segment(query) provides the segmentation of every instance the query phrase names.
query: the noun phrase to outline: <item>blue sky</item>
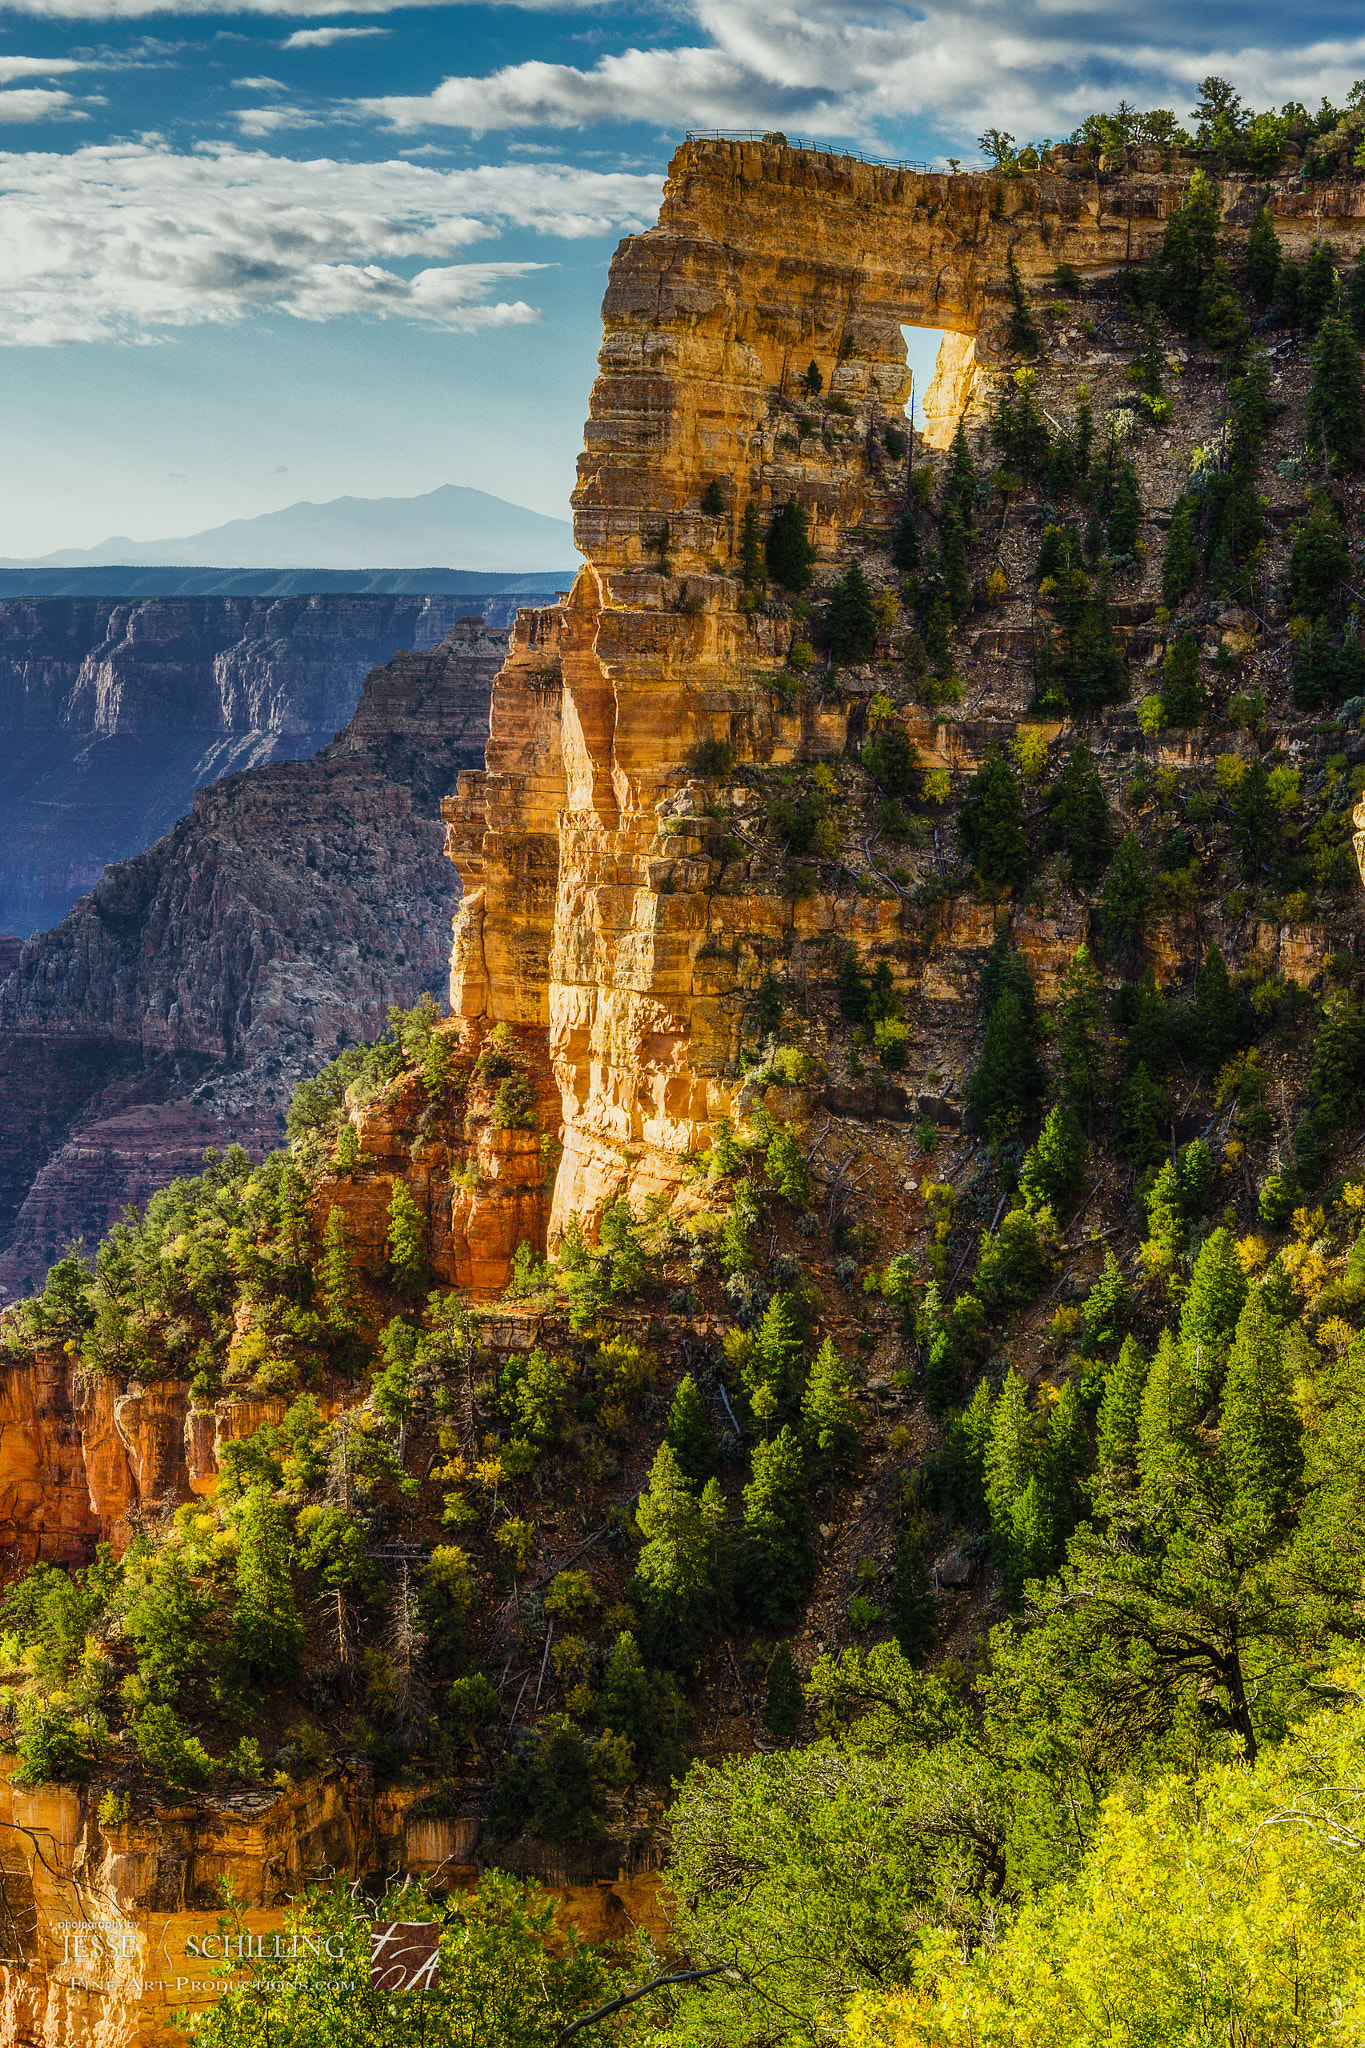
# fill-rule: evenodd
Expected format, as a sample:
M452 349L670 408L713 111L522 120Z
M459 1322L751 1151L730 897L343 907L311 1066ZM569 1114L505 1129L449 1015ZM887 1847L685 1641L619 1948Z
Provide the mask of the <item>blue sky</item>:
M772 127L897 157L974 157L973 137L989 122L1039 140L1122 98L1188 115L1199 78L1211 70L1230 76L1252 105L1343 96L1365 67L1360 6L1154 1L1142 9L1038 0L691 0L685 5L324 6L321 0L260 0L235 12L191 0L35 0L0 10L0 367L7 385L0 413L0 555L30 555L123 533L139 540L187 532L310 497L413 494L453 481L564 516L595 362L605 271L619 236L652 220L670 151L687 127Z

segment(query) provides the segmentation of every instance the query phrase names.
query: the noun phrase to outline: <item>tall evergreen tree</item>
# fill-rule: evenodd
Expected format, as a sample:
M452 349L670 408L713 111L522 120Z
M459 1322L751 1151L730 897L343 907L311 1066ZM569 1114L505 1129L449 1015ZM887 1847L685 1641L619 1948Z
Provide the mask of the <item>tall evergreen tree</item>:
M1325 320L1313 349L1313 381L1309 396L1306 423L1307 447L1324 455L1338 471L1356 469L1365 457L1365 403L1360 346L1346 316L1338 315Z
M1227 1355L1248 1288L1231 1234L1222 1226L1210 1233L1198 1251L1181 1314L1180 1341L1187 1372L1199 1401L1206 1401L1220 1385Z
M648 1487L636 1504L636 1522L644 1541L637 1563L636 1576L643 1618L642 1632L647 1650L652 1659L680 1667L691 1663L705 1646L714 1625L715 1586L710 1545L697 1494L667 1441L659 1449L651 1469Z
M1127 556L1132 554L1140 529L1142 509L1137 487L1136 471L1129 462L1120 466L1107 528L1107 539L1110 552L1116 556Z
M830 1338L826 1337L811 1367L801 1402L801 1431L808 1469L817 1483L824 1480L843 1485L856 1473L859 1441L851 1379Z
M1032 1208L1049 1207L1062 1219L1073 1205L1083 1185L1086 1154L1084 1134L1073 1109L1065 1101L1050 1108L1036 1143L1029 1151L1020 1172L1019 1189L1027 1205Z
M1209 948L1203 960L1195 993L1192 1018L1192 1035L1195 1051L1206 1074L1212 1077L1237 1048L1240 1036L1237 994L1231 982L1221 950L1215 945Z
M849 1022L860 1023L867 1021L870 1003L870 991L867 977L856 948L851 944L846 946L840 958L836 978L840 1014Z
M1048 795L1048 843L1061 847L1069 855L1074 879L1083 887L1091 887L1104 870L1115 845L1106 796L1092 752L1082 740L1070 752L1061 773Z
M742 1584L747 1606L754 1618L780 1626L794 1611L807 1584L813 1560L809 1542L805 1461L796 1434L786 1425L771 1442L754 1445L751 1478L743 1490L743 1526L746 1546Z
M1006 990L991 1012L983 1044L981 1062L969 1078L965 1091L977 1122L996 1143L1014 1135L1033 1118L1045 1082L1035 1049L1032 1016L1014 989Z
M358 1326L360 1311L359 1279L344 1211L337 1205L330 1208L324 1232L319 1275L321 1292L330 1325L338 1331L352 1331Z
M963 618L971 608L972 594L966 530L955 509L950 509L943 514L940 529L939 571L954 621Z
M998 745L990 743L984 761L969 782L957 821L959 843L988 886L1018 888L1027 874L1028 860L1025 807L1019 784Z
M876 622L871 592L860 562L854 560L840 580L834 585L828 602L826 624L831 655L837 663L859 664L870 660L876 644Z
M790 591L803 592L810 584L816 551L809 536L805 512L794 499L781 507L774 517L766 542L766 557L769 574Z
M922 555L918 528L914 513L907 508L901 515L893 534L890 551L893 564L903 575L918 569Z
M1337 290L1337 276L1332 250L1324 244L1314 241L1304 267L1300 293L1300 314L1305 329L1311 336L1318 333L1335 299Z
M426 1271L426 1230L425 1221L404 1180L395 1180L387 1217L387 1242L390 1267L399 1285L414 1290L420 1286Z
M1097 1417L1097 1447L1101 1463L1131 1465L1137 1454L1143 1391L1147 1375L1147 1359L1136 1339L1131 1335L1125 1338L1114 1365L1107 1372Z
M1268 206L1263 204L1257 212L1248 246L1248 277L1253 294L1262 306L1269 306L1275 297L1276 283L1282 259L1282 250Z
M294 1676L305 1635L294 1596L289 1567L289 1539L284 1519L269 1487L263 1483L250 1487L237 1514L236 1602L233 1625L234 1643L250 1685L267 1686L284 1682Z
M717 1458L716 1442L695 1379L688 1372L680 1382L674 1397L665 1433L665 1441L673 1453L683 1474L691 1484L700 1486L715 1473Z
M1082 941L1062 977L1055 1014L1055 1027L1065 1096L1089 1126L1102 1095L1104 1080L1104 1042L1102 1032L1101 993L1102 985L1088 946Z
M965 429L965 422L960 418L949 452L940 499L941 514L954 513L968 535L973 529L977 489L976 468Z
M1105 949L1109 952L1141 944L1146 920L1154 899L1153 885L1146 855L1135 832L1130 831L1120 842L1107 873L1103 893L1103 929Z
M1027 1389L1021 1376L1010 1366L991 1415L990 1433L984 1455L984 1490L991 1528L1002 1551L1008 1547L1015 1505L1039 1469L1040 1451L1037 1423L1029 1408Z
M763 581L763 543L758 509L751 498L745 505L741 520L739 547L742 579L746 589L753 589Z
M1158 1491L1187 1460L1192 1447L1194 1426L1197 1419L1197 1395L1180 1346L1169 1331L1163 1331L1144 1384L1138 1427L1138 1461L1141 1478L1146 1486Z
M1162 575L1162 600L1168 608L1175 608L1192 588L1198 576L1199 557L1194 535L1195 501L1183 495L1174 506L1163 562Z
M1166 657L1163 666L1162 706L1167 723L1178 728L1189 728L1199 724L1207 708L1207 695L1201 682L1198 639L1193 628L1188 628L1178 639Z
M1303 1468L1302 1426L1295 1407L1283 1329L1271 1312L1262 1286L1250 1291L1238 1319L1223 1394L1219 1453L1241 1512L1257 1514L1270 1524L1282 1523Z

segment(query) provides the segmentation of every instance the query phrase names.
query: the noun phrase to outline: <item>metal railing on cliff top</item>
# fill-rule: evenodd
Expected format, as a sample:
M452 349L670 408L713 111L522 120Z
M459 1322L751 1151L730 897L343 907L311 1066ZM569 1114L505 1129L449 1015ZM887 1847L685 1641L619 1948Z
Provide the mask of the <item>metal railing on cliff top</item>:
M869 155L858 149L837 146L814 139L792 136L783 131L785 146L794 150L849 158L873 167L906 170L922 174L930 173L934 167L927 162L915 160L891 160ZM755 141L762 142L775 131L723 131L717 130L687 130L685 140Z

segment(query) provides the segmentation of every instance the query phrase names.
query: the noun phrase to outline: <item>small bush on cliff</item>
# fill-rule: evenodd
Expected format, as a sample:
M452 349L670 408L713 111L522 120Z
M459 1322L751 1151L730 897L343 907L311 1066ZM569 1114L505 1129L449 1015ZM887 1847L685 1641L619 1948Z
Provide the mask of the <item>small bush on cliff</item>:
M100 1714L78 1714L59 1702L41 1695L26 1699L20 1707L14 1778L20 1785L35 1786L47 1783L78 1783L88 1777L101 1763L108 1746L108 1725Z

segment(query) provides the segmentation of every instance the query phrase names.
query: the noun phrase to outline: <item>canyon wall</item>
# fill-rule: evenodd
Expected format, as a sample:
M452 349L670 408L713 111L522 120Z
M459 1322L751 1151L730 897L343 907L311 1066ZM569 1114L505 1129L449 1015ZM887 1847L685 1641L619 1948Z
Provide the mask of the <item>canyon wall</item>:
M46 1265L73 1233L93 1244L128 1203L196 1167L206 1145L239 1141L257 1154L278 1142L292 1087L343 1046L378 1035L390 1004L408 1005L443 981L459 881L443 857L437 805L463 768L483 758L491 681L505 655L506 636L466 618L430 653L403 653L372 673L348 727L312 761L267 764L226 778L194 796L191 812L148 852L111 867L59 927L27 942L0 993L0 1301L39 1284Z
M705 1142L716 1116L732 1111L743 1004L774 955L836 932L857 937L887 909L824 889L787 901L741 862L721 860L705 813L716 789L687 765L700 741L723 741L738 765L840 750L874 681L846 676L831 708L841 732L787 734L772 693L794 630L742 588L737 557L744 508L756 506L763 528L788 499L803 506L821 563L830 565L894 526L910 483L906 462L888 458L884 427L902 412L910 389L901 324L947 329L939 381L925 403L940 443L1006 357L1016 289L1026 295L1065 262L1087 277L1147 259L1195 169L1143 151L1103 176L1081 151L1057 149L1037 176L927 175L768 144L694 140L674 154L657 226L617 249L603 307L604 335L574 499L576 543L586 559L566 606L519 616L508 661L494 688L487 762L444 806L450 852L466 885L452 956L451 1007L464 1019L506 1019L544 1031L563 1102L564 1150L553 1201L552 1239L574 1209L593 1219L620 1190L676 1187L681 1154ZM1300 256L1318 235L1353 254L1365 232L1360 186L1307 187L1297 178L1272 183L1270 201L1286 251ZM1229 178L1221 190L1226 234L1243 240L1266 186ZM820 405L803 396L803 373L814 360L828 394ZM964 743L926 720L921 750ZM714 482L724 509L703 504ZM745 792L720 791L732 811Z
M328 594L290 597L0 598L0 931L24 935L56 924L108 866L145 850L189 809L194 790L228 774L273 760L308 759L350 719L366 673L400 646L422 651L435 647L460 617L486 607L467 596ZM510 617L510 605L501 599L489 622Z

